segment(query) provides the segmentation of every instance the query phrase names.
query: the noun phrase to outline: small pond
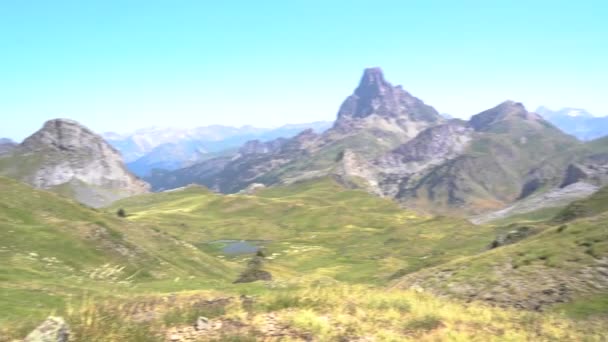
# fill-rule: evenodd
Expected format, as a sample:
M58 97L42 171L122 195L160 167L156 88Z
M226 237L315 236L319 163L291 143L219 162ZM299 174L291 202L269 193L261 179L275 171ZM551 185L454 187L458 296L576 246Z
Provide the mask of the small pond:
M221 251L225 254L235 256L233 255L251 254L255 253L266 243L271 242L268 240L245 240L225 239L208 242L208 244L212 245L221 246Z

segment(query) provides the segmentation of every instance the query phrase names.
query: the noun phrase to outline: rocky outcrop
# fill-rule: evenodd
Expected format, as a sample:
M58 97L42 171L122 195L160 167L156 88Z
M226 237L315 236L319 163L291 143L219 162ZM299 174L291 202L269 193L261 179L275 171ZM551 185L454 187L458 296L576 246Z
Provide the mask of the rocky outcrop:
M259 140L252 140L245 143L239 150L239 154L243 155L262 154L267 154L278 153L283 145L287 142L288 139L283 138L279 138L268 142L263 142Z
M149 185L131 174L124 166L120 154L98 135L75 121L64 119L56 119L46 122L40 130L26 139L5 158L11 158L7 167L0 170L1 174L22 180L36 187L44 189L60 189L62 193L69 194L81 202L95 207L105 205L119 198L148 192Z
M471 218L471 222L477 224L481 224L510 217L516 215L521 215L542 209L562 207L576 200L588 197L599 189L597 186L582 182L577 182L562 188L557 188L522 199L503 209L475 216Z
M68 342L70 333L69 327L63 318L51 316L45 320L45 321L29 334L27 336L24 340L24 342Z
M256 183L252 183L244 189L240 191L239 190L239 194L252 195L265 188L266 188L264 184Z

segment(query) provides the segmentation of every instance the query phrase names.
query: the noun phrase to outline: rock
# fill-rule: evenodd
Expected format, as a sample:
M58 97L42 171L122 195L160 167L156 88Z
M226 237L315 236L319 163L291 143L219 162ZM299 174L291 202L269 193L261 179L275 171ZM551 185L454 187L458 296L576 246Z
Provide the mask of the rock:
M272 280L272 275L268 272L263 270L257 269L248 269L244 271L234 283L245 283L259 281L259 280L263 280L267 281Z
M24 342L67 342L69 338L69 327L62 317L49 317L25 338Z
M252 183L244 189L238 192L241 194L252 195L261 190L267 187L263 184L259 183Z
M203 316L199 316L196 321L195 326L195 328L197 331L206 330L210 328L210 324L208 318L207 318Z
M179 341L181 340L181 336L177 334L171 334L169 337L170 341Z
M584 180L589 177L588 172L582 165L569 164L564 179L560 187L563 188L567 186Z
M499 235L490 245L489 248L491 249L499 247L517 242L530 236L537 232L526 226L522 226L508 232L509 233Z
M106 205L117 199L147 192L150 186L130 173L123 164L122 156L100 136L75 121L64 119L48 120L41 129L27 138L9 154L4 154L0 158L9 158L10 167L0 170L0 175L16 178L38 188L47 189L52 189L57 187L68 188L75 199L82 203L95 207Z

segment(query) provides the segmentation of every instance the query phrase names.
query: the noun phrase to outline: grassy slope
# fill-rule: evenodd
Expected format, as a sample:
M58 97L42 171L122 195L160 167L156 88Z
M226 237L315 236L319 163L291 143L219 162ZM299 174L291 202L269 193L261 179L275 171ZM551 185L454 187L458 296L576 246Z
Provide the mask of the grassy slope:
M578 218L595 216L603 212L608 211L608 187L604 187L589 197L585 199L573 202L567 206L556 215L554 219L555 222L567 222Z
M372 285L385 284L395 272L434 275L448 268L456 271L453 279L439 281L437 285L455 289L451 284L496 284L504 280L496 278L493 266L504 261L517 264L519 270L538 284L544 279L534 276L553 268L564 274L584 264L592 264L598 255L606 252L606 231L599 225L606 216L578 219L560 231L548 224L540 234L516 244L482 253L496 233L505 229L472 225L458 219L421 217L394 204L361 191L345 190L329 179L303 182L286 187L269 188L251 196L214 194L200 187L165 193L144 195L122 200L104 212L89 209L50 193L36 190L0 177L0 231L2 244L0 250L0 310L11 313L0 321L0 335L19 338L50 308L60 309L68 295L78 295L84 288L95 297L121 294L120 302L89 302L74 310L60 311L68 320L77 339L102 341L119 340L151 341L162 338L169 326L180 325L183 332L199 314L243 327L215 340L250 340L267 337L266 323L270 317L293 336L312 336L319 340L337 340L365 336L383 340L574 340L606 338L601 325L590 321L577 322L552 314L537 314L455 303L412 292L382 290ZM276 278L268 284L229 285L244 257L224 257L217 245L206 242L224 238L273 240L267 246L267 267ZM186 289L214 289L226 294L250 293L258 296L254 307L248 309L237 301L217 312L203 312L188 295L216 297L221 294L202 291L181 294L169 301L164 293ZM561 309L575 313L602 312L606 299L600 295L592 301L576 301ZM113 278L105 264L125 266L124 276ZM135 323L133 315L156 312L152 321ZM119 220L114 214L118 208L125 208L128 218ZM17 317L29 323L1 327ZM131 258L123 257L120 246L134 254ZM193 245L218 257L212 259ZM31 308L32 299L41 304L39 308ZM102 276L90 277L96 269ZM343 283L368 283L353 286ZM48 262L53 256L60 262ZM220 256L231 260L219 262Z
M519 120L504 120L493 124L483 132L478 132L470 146L463 155L434 169L422 178L415 187L416 197L405 200L407 203L436 212L444 212L453 215L462 215L467 212L476 213L499 209L512 202L519 196L529 171L542 166L550 176L561 174L567 165L565 160L552 156L561 155L572 155L569 151L576 151L581 145L573 138L550 126Z
M350 282L383 283L397 272L404 274L457 257L482 252L496 234L493 228L473 226L464 220L454 219L421 217L412 212L403 210L394 203L357 190L346 190L328 178L318 180L302 182L289 186L266 189L254 196L233 195L223 196L214 194L200 188L134 197L117 202L109 210L126 209L129 220L146 224L212 252L213 248L208 242L221 239L241 239L272 240L266 246L268 254L277 253L268 264L282 280L297 275L327 277Z
M506 306L520 306L535 309L564 301L573 302L562 307L580 312L589 306L594 308L592 313L608 313L606 294L608 287L608 229L605 225L608 215L605 189L586 200L577 202L560 213L557 218L566 217L570 220L566 224L564 219L555 219L543 222L527 223L532 227L543 230L541 233L515 244L498 248L476 256L466 257L405 277L393 285L397 287L421 286L433 292L463 298L484 300ZM577 208L575 216L572 210L573 206Z
M341 285L337 286L269 291L255 298L251 305L246 305L233 298L225 307L204 307L205 299L213 299L209 294L181 294L173 298L170 305L163 297L140 298L119 303L89 303L64 315L71 325L73 339L79 341L167 341L171 337L193 337L200 341L433 341L604 341L608 336L602 321L576 321L554 314L499 309L476 304L455 303L412 291L379 291L373 288ZM195 331L191 324L201 315L210 318L211 325L221 323L223 328ZM151 321L136 321L134 317L153 311L157 313ZM20 336L14 328L6 332L8 337Z
M210 257L191 245L174 239L141 225L90 209L52 193L36 190L28 186L0 176L0 271L0 311L5 312L0 321L20 317L47 313L49 308L59 308L68 295L78 295L86 291L104 295L142 291L141 286L167 288L180 286L173 281L178 277L200 279L226 279L233 276L231 269L215 258ZM32 300L40 302L37 306L30 305Z

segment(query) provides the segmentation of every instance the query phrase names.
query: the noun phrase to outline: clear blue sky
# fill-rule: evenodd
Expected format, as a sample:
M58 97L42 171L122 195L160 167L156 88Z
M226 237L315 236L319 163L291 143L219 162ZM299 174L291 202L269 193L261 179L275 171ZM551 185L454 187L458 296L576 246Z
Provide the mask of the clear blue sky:
M121 132L152 125L185 127L213 124L272 126L281 124L333 119L341 102L356 86L364 67L381 66L388 80L405 88L442 112L467 117L507 99L521 101L533 110L539 105L583 107L598 115L608 114L608 8L607 1L492 1L379 1L296 1L132 1L126 0L48 1L1 0L0 5L0 136L22 139L40 127L45 120L56 117L70 117L99 132L111 130Z

